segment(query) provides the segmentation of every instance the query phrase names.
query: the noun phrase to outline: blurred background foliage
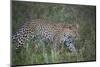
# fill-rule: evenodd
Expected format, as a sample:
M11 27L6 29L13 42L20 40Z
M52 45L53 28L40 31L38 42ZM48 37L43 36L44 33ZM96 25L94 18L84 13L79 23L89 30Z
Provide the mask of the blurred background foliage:
M58 57L58 63L61 62L70 62L85 61L89 61L96 60L96 8L95 6L83 5L78 5L62 4L48 3L32 2L15 1L12 1L12 34L16 33L21 26L25 23L31 21L29 20L39 19L37 18L44 19L54 21L55 23L60 22L72 23L79 24L80 30L79 35L80 33L80 40L76 41L76 47L79 51L77 55L74 55L74 54L67 51L65 50L67 49L62 49L61 55L56 57ZM42 48L38 45L42 43L39 43L34 45L37 45L34 49L32 45L26 49L21 50L21 52L20 53L16 53L14 49L12 51L12 64L42 64L47 62L44 62L44 60L45 60L42 54ZM47 63L57 63L55 61L53 62L51 61L50 52L50 45L46 46L48 47L47 51L48 61ZM31 41L27 44L32 44ZM13 43L12 45L14 45Z

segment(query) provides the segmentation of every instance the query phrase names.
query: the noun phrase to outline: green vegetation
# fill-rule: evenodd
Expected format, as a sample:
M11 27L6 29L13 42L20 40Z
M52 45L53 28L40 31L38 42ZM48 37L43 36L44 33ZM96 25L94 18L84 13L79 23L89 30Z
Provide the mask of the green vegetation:
M25 22L39 18L44 19L55 21L56 23L59 22L74 23L79 24L80 30L79 35L80 33L80 38L77 42L76 40L76 45L75 45L79 53L75 54L68 51L67 50L64 45L62 46L63 48L60 53L60 54L55 61L52 61L51 52L51 47L49 42L47 46L46 45L46 49L41 47L43 47L44 44L41 41L35 40L39 42L35 43L32 43L31 39L26 45L28 47L25 49L21 49L20 52L17 52L14 48L14 44L12 44L12 64L19 65L36 64L52 63L69 62L86 61L91 61L96 60L96 29L95 25L96 27L96 8L95 6L91 6L73 5L55 4L45 3L29 2L13 1L12 4L12 34L16 33L18 30ZM44 58L44 56L47 56L47 59ZM45 49L46 52L44 52L44 49Z

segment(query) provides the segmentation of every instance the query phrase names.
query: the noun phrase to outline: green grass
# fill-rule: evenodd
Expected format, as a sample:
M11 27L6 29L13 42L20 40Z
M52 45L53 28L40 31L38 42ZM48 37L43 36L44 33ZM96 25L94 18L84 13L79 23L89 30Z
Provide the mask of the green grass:
M51 51L52 50L51 45L53 44L49 43L44 47L43 45L45 44L40 41L36 40L38 42L34 43L30 41L25 45L27 45L29 46L25 49L21 49L20 52L16 52L15 47L14 49L14 44L12 43L13 48L12 49L12 64L19 65L36 64L52 63L69 62L85 61L89 61L96 60L96 31L95 27L96 21L95 17L96 7L94 6L84 6L78 5L80 6L71 5L53 4L37 3L23 2L13 1L12 4L12 34L16 33L21 26L26 22L31 20L38 19L38 18L45 19L57 22L72 23L79 24L80 26L79 25L80 30L79 35L80 33L80 38L77 42L76 40L76 45L75 45L78 51L78 53L76 54L69 52L65 46L63 45L61 50L59 56L58 54L55 60L52 60ZM46 51L43 50L45 49Z
M82 54L80 52L77 54L72 53L68 52L66 48L64 48L66 47L62 45L62 49L60 51L59 55L56 56L56 58L52 59L52 54L51 53L52 47L51 49L51 44L47 44L47 45L42 44L41 42L36 44L37 43L33 44L29 42L28 43L28 47L24 49L20 49L22 50L19 52L15 52L15 51L13 48L14 53L13 51L12 58L12 63L16 65L16 64L20 65L33 64L37 64L52 63L56 63L65 62L69 62L82 61L83 59L82 55L81 57ZM44 45L45 47L42 46ZM55 54L57 54L56 52Z

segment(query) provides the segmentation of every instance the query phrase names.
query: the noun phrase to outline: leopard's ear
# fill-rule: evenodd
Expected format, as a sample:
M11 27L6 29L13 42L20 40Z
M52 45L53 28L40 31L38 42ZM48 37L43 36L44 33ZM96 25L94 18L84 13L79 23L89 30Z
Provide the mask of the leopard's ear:
M77 36L76 40L79 40L80 38L80 34L79 36L80 30L80 25L79 24L75 24L76 28L76 36Z
M79 24L75 24L76 28L79 29Z

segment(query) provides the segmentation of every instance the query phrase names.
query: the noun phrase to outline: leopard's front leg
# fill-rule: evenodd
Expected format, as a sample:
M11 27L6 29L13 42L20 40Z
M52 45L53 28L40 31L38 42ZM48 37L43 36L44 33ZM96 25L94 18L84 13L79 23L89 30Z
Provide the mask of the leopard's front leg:
M51 50L51 52L52 62L56 63L57 61L58 63L59 55L59 48L60 44L59 41L59 37L55 36L54 39L53 44Z

